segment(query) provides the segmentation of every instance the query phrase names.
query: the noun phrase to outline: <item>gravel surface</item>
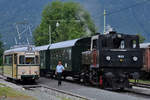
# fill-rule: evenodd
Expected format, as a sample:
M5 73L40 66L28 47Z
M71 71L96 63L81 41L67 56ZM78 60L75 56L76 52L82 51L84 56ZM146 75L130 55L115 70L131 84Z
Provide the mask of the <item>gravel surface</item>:
M141 97L135 97L137 96L133 95L134 96L126 94L122 93L118 93L104 90L96 88L83 86L78 84L74 84L69 82L64 82L61 84L63 85L58 87L57 85L57 81L55 80L44 78L40 78L38 81L39 84L44 84L50 87L52 87L62 90L71 92L77 94L90 98L92 98L94 100L149 100L149 98Z
M38 100L62 100L63 98L60 96L56 95L48 90L49 89L41 88L35 88L34 90L34 88L30 90L27 90L21 87L23 86L19 85L16 85L16 84L3 80L6 78L0 75L0 83L4 84L9 87L13 88L13 89L18 91L29 96L31 96L37 99ZM72 99L63 99L65 100L70 100ZM15 100L14 98L13 100Z
M62 99L58 96L55 96L55 94L50 93L50 91L44 88L35 88L34 90L34 88L31 90L25 90L24 93L25 93L36 98L38 100L60 100Z

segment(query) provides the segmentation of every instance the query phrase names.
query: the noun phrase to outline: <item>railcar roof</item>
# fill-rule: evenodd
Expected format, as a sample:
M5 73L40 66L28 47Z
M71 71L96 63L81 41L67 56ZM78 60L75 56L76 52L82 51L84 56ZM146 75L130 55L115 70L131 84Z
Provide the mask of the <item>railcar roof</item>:
M5 53L18 52L23 52L28 51L27 48L28 47L20 47L22 48L10 49L3 52Z
M34 49L38 51L47 50L49 46L49 45L46 45L42 46L38 46Z
M141 43L140 46L140 48L150 48L150 43Z
M49 46L51 47L48 49L53 49L62 48L71 47L75 45L75 43L80 39L73 39L75 40L70 40L61 42L55 43Z
M26 46L27 47L22 47L14 48L7 50L4 51L4 53L19 52L23 52L28 51L28 47ZM35 51L35 49L36 48L32 47L33 51Z
M39 51L50 49L55 49L62 48L71 47L75 45L75 43L80 39L75 39L73 40L69 40L56 43L50 45L49 43L49 45L39 46L35 48L38 52Z

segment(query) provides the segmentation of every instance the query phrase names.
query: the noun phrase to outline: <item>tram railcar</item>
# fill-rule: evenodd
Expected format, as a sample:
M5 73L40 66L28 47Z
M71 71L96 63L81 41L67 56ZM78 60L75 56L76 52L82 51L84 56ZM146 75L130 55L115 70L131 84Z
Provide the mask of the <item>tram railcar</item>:
M4 51L3 58L3 75L10 79L19 80L36 80L38 79L40 75L39 56L39 52L34 49L36 47L32 46L20 46L22 47L18 46L20 47L15 47L11 49Z
M40 51L41 60L46 59L40 62L44 66L42 70L46 74L48 74L52 76L55 74L55 69L59 60L61 60L65 68L65 70L63 73L64 78L68 76L72 76L74 79L78 79L81 82L85 84L90 84L95 85L102 86L105 88L119 89L122 88L122 89L127 87L127 88L131 87L129 85L128 77L130 73L139 72L142 65L142 52L140 48L139 50L139 40L138 36L134 35L130 35L122 34L114 32L110 32L109 34L103 35L98 34L94 36L91 37L72 40L56 43L44 46L36 47L36 49Z
M141 42L140 47L143 51L143 65L141 70L141 74L140 75L142 79L150 79L150 43L142 43Z

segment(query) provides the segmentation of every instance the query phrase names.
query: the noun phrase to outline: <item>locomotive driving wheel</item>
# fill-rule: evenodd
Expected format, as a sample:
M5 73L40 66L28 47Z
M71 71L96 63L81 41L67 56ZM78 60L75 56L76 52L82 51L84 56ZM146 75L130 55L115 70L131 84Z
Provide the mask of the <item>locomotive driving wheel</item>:
M89 74L89 82L93 85L99 86L97 85L99 85L99 73L98 75L99 72L97 68L92 68Z

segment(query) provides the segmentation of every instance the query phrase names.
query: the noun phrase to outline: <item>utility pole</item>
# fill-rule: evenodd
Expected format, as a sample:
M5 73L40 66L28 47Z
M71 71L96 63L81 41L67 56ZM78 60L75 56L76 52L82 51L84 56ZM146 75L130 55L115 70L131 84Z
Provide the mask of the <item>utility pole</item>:
M106 34L106 10L104 8L104 30L103 34Z
M51 25L49 25L49 44L53 43L52 42L52 37L51 39L52 34L51 29ZM57 28L59 25L59 24L57 20L50 20L53 21L57 21L56 26Z
M51 44L51 26L49 24L49 44Z

